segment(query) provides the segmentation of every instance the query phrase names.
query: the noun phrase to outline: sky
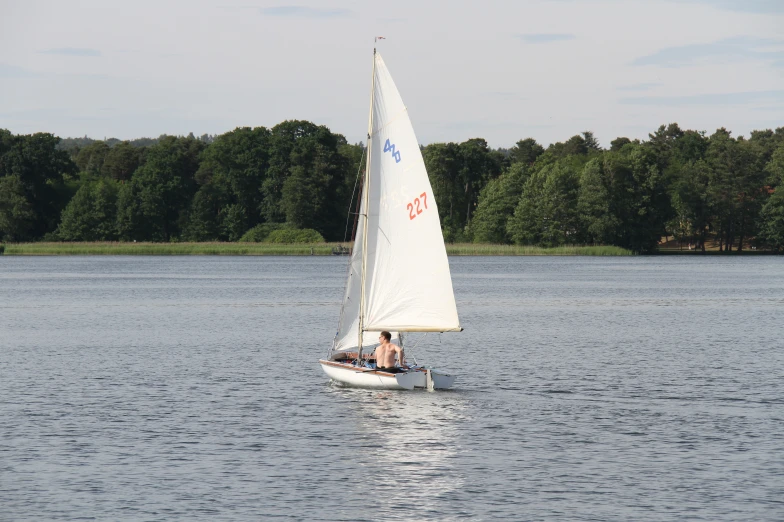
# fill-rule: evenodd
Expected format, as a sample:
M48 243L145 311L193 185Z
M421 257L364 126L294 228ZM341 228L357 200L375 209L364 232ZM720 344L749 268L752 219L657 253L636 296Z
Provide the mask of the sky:
M753 130L784 126L784 0L400 0L374 3L366 0L94 1L0 0L0 126L16 134L50 132L59 136L130 139L168 134L221 134L239 127L273 126L285 120L304 119L329 128L354 143L364 140L367 123L374 37L385 36L377 45L407 106L418 140L423 144L485 138L492 147L509 147L530 136L545 146L591 130L605 147L618 136L644 140L661 125L676 121L682 128L712 132L723 126L739 137Z

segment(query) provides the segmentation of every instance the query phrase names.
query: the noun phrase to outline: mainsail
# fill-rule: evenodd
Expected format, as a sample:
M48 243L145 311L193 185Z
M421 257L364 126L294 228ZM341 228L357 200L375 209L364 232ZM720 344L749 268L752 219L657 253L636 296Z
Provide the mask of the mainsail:
M377 336L368 332L389 331L453 331L460 330L448 263L436 204L416 137L405 106L380 54L375 53L374 80L368 171L365 179L368 189L363 195L341 318L334 349L345 350L357 347L360 308L363 255L366 234L367 253L365 263L365 295L362 344L366 346L377 343ZM367 221L361 217L367 213Z

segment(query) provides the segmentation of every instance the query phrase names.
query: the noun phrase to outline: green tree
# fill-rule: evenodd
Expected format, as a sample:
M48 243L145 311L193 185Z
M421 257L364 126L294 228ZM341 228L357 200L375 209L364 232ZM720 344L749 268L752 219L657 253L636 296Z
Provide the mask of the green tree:
M199 155L206 145L201 141L190 138L166 137L150 149L145 163L135 171L130 182L122 187L118 196L117 228L121 238L130 240L167 241L178 238L183 227L187 209L196 190L194 176L198 167Z
M271 131L270 167L262 186L262 214L267 222L281 222L285 220L299 228L313 228L331 240L341 239L344 233L346 212L351 194L348 190L347 178L355 175L349 172L350 158L340 152L348 144L342 135L334 134L326 127L303 121L286 121L274 127Z
M711 177L708 190L716 215L716 227L720 240L720 250L731 251L737 239L740 251L744 241L751 233L766 194L762 194L764 173L759 169L751 149L746 142L739 142L731 137L730 132L721 127L711 136L706 155L707 161L711 168Z
M588 243L609 244L617 244L617 239L620 235L621 221L614 211L615 207L611 197L614 184L612 173L605 166L605 157L597 157L589 161L585 166L580 177L578 197L578 211L581 217L583 235Z
M784 251L784 142L771 154L771 158L766 165L766 171L769 176L765 190L772 193L761 210L759 218L760 240L777 251Z
M673 151L680 140L684 133L677 123L671 123L667 125L662 125L653 133L649 134L649 141L645 142L644 146L653 152L653 156L657 161L657 165L660 172L664 172L669 164Z
M477 208L471 224L474 243L494 243L507 244L513 242L507 231L507 223L519 201L525 184L529 176L528 169L524 163L513 163L506 172L496 179L490 180L480 192Z
M784 251L784 189L779 189L771 196L762 209L760 215L761 227L760 225L761 240L778 252Z
M475 138L462 143L433 144L423 148L422 153L439 209L445 240L449 242L465 239L465 230L470 223L473 211L477 205L480 190L491 180L499 176L504 160L503 155L490 149L484 139Z
M480 138L474 138L461 143L459 147L460 161L459 177L464 190L465 212L465 217L460 223L461 228L469 224L471 219L473 209L476 207L479 193L481 189L486 183L500 175L501 169L501 159L490 150L486 141Z
M117 239L116 221L118 185L113 181L104 179L96 182L89 182L82 185L63 211L61 221L56 234L58 238L64 241L109 241Z
M446 231L454 228L452 224L459 221L458 217L462 207L462 197L463 193L460 188L459 177L460 162L459 155L459 146L454 143L438 143L428 145L422 148L422 153L435 199L437 203L442 227Z
M511 163L521 163L528 166L532 165L540 155L544 153L545 149L533 138L526 138L526 139L518 141L514 147L509 151L509 158Z
M332 178L327 169L321 168L325 166L317 163L310 168L300 165L291 167L290 173L283 185L281 204L286 216L286 221L296 228L312 228L319 216L324 216L328 199L324 197Z
M681 240L696 238L699 246L704 250L707 230L713 220L713 216L707 213L712 210L707 193L707 184L710 167L703 162L708 141L703 132L681 131L677 124L670 124L669 128L662 125L656 135L657 142L646 143L646 147L656 156L656 162L663 173L663 182L669 189L674 218L668 222L665 236L671 232Z
M611 142L611 151L615 152L619 151L626 145L633 142L629 138L623 137L619 137L612 141Z
M561 161L555 164L549 165L534 173L528 178L523 188L521 196L513 215L508 222L508 233L516 244L538 244L549 247L570 243L577 241L579 224L577 209L578 187L578 173L570 161Z
M266 222L283 222L285 218L285 211L281 207L283 184L290 173L292 158L299 141L315 134L318 130L318 126L310 122L301 120L287 120L277 125L271 129L270 142L270 164L268 173L262 186L262 214Z
M14 135L9 131L5 129L0 128L0 176L4 176L8 173L4 165L4 157L6 153L12 149L14 145L15 139Z
M222 225L221 210L228 205L229 199L224 188L218 186L209 181L200 187L191 203L188 222L183 233L183 239L190 241L210 241L227 240L226 234L226 228Z
M594 136L593 132L589 131L583 131L582 135L584 142L584 144L588 152L594 152L601 151L602 149L598 141Z
M754 153L757 157L760 163L764 166L770 162L774 153L784 142L784 127L780 127L774 130L767 129L750 131L749 143Z
M80 149L74 160L80 171L95 179L101 175L106 157L109 155L111 149L104 141L96 141Z
M339 147L345 144L345 139L341 136L333 134L323 126L315 135L299 141L291 154L291 163L288 176L283 183L280 206L286 217L286 221L296 228L312 228L333 240L340 239L344 233L345 223L345 215L348 204L346 178L349 162L347 158L339 153Z
M111 148L105 156L102 166L102 171L103 175L119 181L126 181L131 179L133 172L137 169L144 159L144 154L146 149L132 146L129 141L124 141Z
M248 219L246 210L241 204L232 204L225 206L222 210L222 222L223 236L230 241L235 241L239 240L247 229L247 225Z
M581 178L578 206L582 219L587 241L620 246L638 252L646 253L654 250L665 231L665 223L671 219L673 212L664 181L657 164L657 157L651 148L633 143L624 146L620 152L605 151L600 158L594 158L585 166Z
M707 235L714 217L715 210L709 194L710 181L713 176L710 165L702 159L682 166L678 172L678 176L674 180L672 188L672 203L683 236L694 236L697 240L697 246L704 252Z
M66 202L62 198L63 177L73 175L77 169L66 152L57 149L59 138L47 133L13 136L7 130L0 134L0 177L15 176L17 181L9 181L7 188L16 195L12 198L15 202L18 197L24 197L27 202L26 208L34 215L30 221L27 211L23 212L25 225L14 232L15 240L20 241L38 238L55 229L59 220L59 215ZM12 208L21 208L15 203ZM18 224L22 221L12 220Z
M554 158L563 158L569 156L581 156L588 155L602 150L592 132L586 131L579 135L573 136L564 143L558 142L549 146L546 152L549 152Z
M18 175L8 175L0 178L0 241L18 241L30 239L30 232L34 227L36 216L31 204L26 195L24 185Z
M681 133L669 151L668 163L685 164L691 162L695 162L704 159L709 145L709 141L706 137L704 132L700 132L688 130Z
M228 218L232 222L221 225L224 230L235 230L238 225L244 227L241 233L263 220L261 212L262 200L262 188L269 167L270 151L270 131L264 127L251 128L243 127L217 137L205 151L195 179L201 185L210 184L217 189L210 192L214 195L219 192L222 197L219 205L212 207L217 221L222 222ZM232 211L228 212L228 206L234 206ZM235 236L236 231L225 236Z

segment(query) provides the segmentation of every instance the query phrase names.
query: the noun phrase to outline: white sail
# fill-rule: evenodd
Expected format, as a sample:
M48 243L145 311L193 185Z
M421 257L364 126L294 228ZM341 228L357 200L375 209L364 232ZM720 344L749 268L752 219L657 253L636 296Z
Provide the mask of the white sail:
M357 345L361 288L362 250L364 235L367 231L367 258L366 262L363 346L377 343L376 331L451 331L460 330L447 258L437 208L418 143L405 106L380 55L376 52L368 182L369 186L368 201L362 201L361 214L367 213L367 230L361 217L354 246L340 327L334 349L345 349Z
M407 110L380 55L376 54L372 147L370 169L366 288L365 330L444 331L460 329L437 207L421 153Z
M364 233L364 219L359 219L350 263L348 270L348 276L341 314L339 328L333 349L339 351L357 350L358 338L361 286L362 252ZM364 332L363 339L363 346L370 346L378 344L378 339L381 330L374 332ZM363 198L360 207L360 216L365 213L365 202ZM393 343L398 337L398 333L392 330Z
M356 350L358 342L358 336L361 288L362 251L364 232L364 219L359 219L350 263L348 271L348 276L338 332L335 341L334 350L339 351ZM378 343L379 332L366 332L363 336L363 346L370 346ZM360 215L365 213L365 203L363 199L360 209ZM395 332L393 337L397 337Z

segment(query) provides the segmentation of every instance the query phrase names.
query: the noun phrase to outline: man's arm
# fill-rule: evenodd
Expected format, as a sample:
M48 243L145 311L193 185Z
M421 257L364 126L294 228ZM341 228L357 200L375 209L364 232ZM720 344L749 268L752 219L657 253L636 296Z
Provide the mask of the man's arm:
M403 367L404 365L404 350L403 348L396 345L393 346L395 346L395 350L398 354L399 366Z

